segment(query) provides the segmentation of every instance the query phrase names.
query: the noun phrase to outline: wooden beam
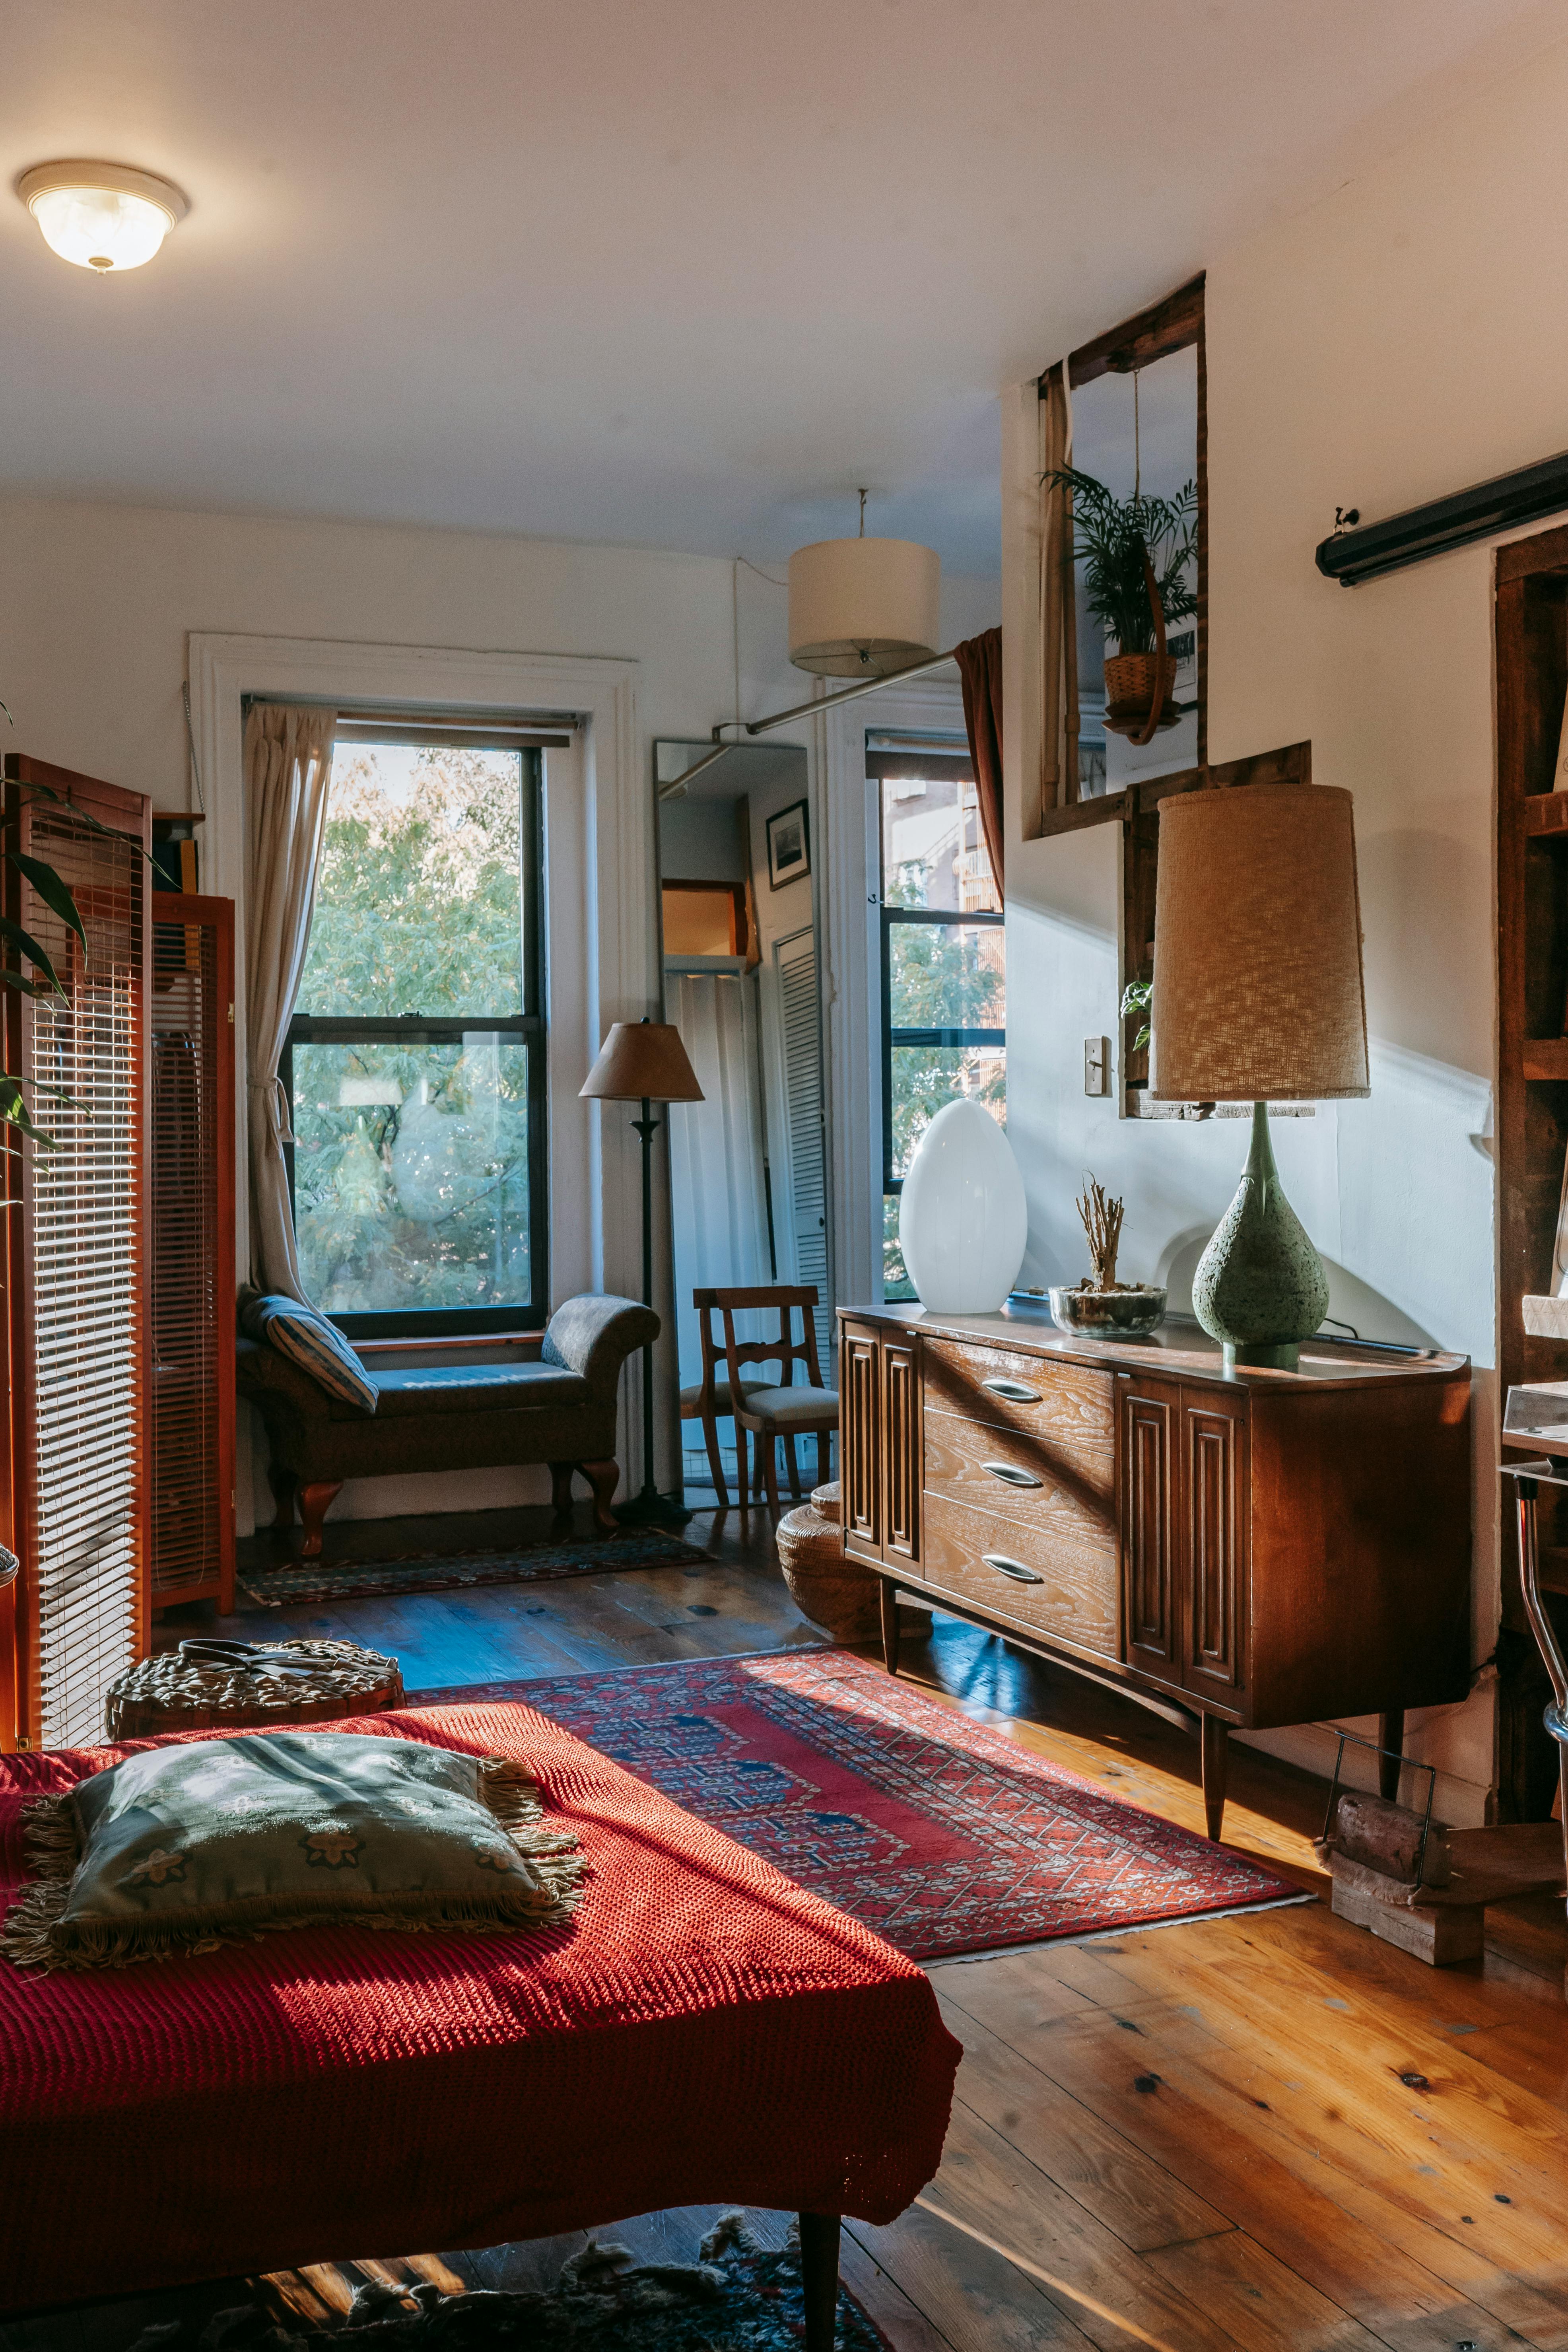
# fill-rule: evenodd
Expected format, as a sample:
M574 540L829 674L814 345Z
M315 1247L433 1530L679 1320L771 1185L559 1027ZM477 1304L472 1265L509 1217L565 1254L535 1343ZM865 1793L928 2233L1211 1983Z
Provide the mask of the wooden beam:
M1108 373L1127 373L1198 341L1203 327L1205 278L1202 272L1169 295L1068 355L1070 384L1076 389Z

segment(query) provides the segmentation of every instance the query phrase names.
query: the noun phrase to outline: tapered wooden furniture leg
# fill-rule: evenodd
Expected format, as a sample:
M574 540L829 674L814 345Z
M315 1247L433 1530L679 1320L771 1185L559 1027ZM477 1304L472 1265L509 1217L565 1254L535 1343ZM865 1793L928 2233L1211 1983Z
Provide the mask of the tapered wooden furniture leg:
M297 1480L294 1473L278 1463L269 1463L267 1475L275 1500L274 1529L287 1531L292 1529Z
M1405 1729L1405 1713L1403 1709L1385 1711L1379 1716L1378 1745L1382 1749L1396 1751L1378 1758L1380 1794L1388 1801L1397 1801L1401 1769L1399 1757L1404 1746Z
M738 1501L740 1510L744 1514L750 1508L750 1465L749 1454L750 1437L748 1430L737 1419L734 1423L736 1444Z
M805 2352L834 2352L837 2305L840 2219L838 2215L802 2212L799 2216Z
M588 1480L592 1488L595 1523L602 1531L612 1532L619 1526L610 1507L620 1475L618 1465L614 1460L580 1463L576 1466Z
M892 1579L882 1578L879 1586L880 1626L885 1667L890 1675L895 1675L899 1673L900 1633L897 1598L897 1586Z
M769 1434L764 1434L758 1440L763 1448L763 1472L769 1507L776 1518L781 1509L777 1486L776 1439Z
M571 1513L573 1498L572 1492L573 1465L568 1462L554 1462L550 1465L552 1482L552 1504L557 1517L563 1517Z
M302 1485L298 1491L303 1536L300 1555L300 1559L312 1559L321 1556L323 1544L323 1525L326 1513L341 1490L342 1482L321 1481Z
M719 1442L717 1416L703 1416L702 1423L706 1449L711 1475L720 1507L728 1508L728 1496Z
M830 1454L831 1434L828 1431L817 1432L816 1439L816 1481L818 1486L830 1482Z
M1213 1841L1219 1842L1226 1803L1228 1727L1222 1718L1205 1713L1202 1719L1202 1780L1207 1836Z
M801 1500L799 1467L795 1436L791 1434L784 1439L784 1449L793 1501Z

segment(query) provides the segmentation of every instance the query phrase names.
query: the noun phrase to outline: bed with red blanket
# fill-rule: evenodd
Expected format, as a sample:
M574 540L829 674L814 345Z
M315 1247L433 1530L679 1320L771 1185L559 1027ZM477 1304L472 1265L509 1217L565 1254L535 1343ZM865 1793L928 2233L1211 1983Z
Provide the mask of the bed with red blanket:
M922 1972L876 1937L524 1705L491 1702L417 1708L319 1727L519 1757L538 1782L551 1822L576 1834L588 1866L584 1900L570 1926L505 1937L321 1928L279 1934L211 1954L106 1971L27 1976L0 1959L0 2312L342 2257L479 2246L606 2223L649 2210L716 2201L890 2221L936 2170L958 2055ZM0 1759L0 1905L9 1906L24 1875L20 1812L29 1796L66 1787L149 1741Z

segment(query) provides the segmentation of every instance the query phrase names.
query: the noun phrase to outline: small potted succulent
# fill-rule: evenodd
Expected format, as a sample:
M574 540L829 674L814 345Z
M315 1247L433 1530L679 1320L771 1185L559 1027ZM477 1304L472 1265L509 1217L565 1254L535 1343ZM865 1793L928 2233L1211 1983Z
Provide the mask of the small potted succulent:
M1052 1286L1049 1293L1052 1318L1059 1328L1069 1333L1121 1339L1147 1336L1164 1319L1167 1298L1165 1286L1142 1284L1128 1285L1116 1280L1116 1265L1125 1204L1121 1199L1108 1200L1102 1185L1090 1176L1076 1204L1088 1238L1092 1272L1075 1285Z
M1174 725L1182 714L1173 700L1176 665L1165 649L1167 629L1195 615L1198 604L1191 575L1197 547L1197 489L1193 479L1169 500L1135 490L1131 499L1120 499L1100 481L1073 468L1053 470L1045 480L1071 491L1077 558L1083 562L1087 607L1102 626L1108 648L1104 665L1107 729L1146 743L1157 729Z

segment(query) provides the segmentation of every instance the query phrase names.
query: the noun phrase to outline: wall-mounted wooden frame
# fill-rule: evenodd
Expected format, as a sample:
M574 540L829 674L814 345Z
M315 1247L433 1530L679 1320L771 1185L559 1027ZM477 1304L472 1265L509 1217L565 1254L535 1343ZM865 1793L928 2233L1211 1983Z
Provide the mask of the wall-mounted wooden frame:
M1042 471L1053 462L1049 450L1052 413L1060 415L1062 371L1075 391L1110 373L1129 373L1183 350L1195 348L1197 373L1195 475L1198 491L1196 647L1198 771L1207 766L1208 533L1206 440L1206 362L1202 273L1159 301L1076 351L1040 375L1037 385L1042 418ZM1036 603L1036 623L1041 633L1040 675L1046 714L1040 735L1041 768L1032 825L1026 815L1026 837L1042 838L1086 824L1120 821L1123 793L1080 801L1076 753L1078 735L1074 554L1069 514L1062 525L1041 529L1041 577ZM1052 575L1059 579L1059 600L1053 602Z

